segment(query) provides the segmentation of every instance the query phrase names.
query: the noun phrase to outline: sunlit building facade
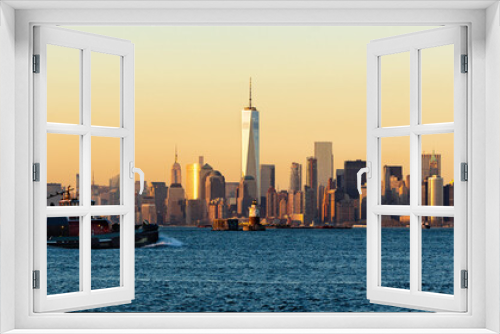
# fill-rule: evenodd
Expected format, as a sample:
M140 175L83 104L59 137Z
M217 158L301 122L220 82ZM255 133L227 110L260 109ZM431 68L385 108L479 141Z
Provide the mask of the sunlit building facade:
M326 187L329 179L333 177L333 162L334 164L332 149L332 142L314 142L314 155L317 160L318 186Z
M201 165L198 163L187 164L186 169L187 176L186 179L186 196L188 200L200 199L200 179Z
M256 192L249 195L260 203L260 149L259 126L259 113L257 109L252 106L251 89L251 81L250 83L250 93L249 106L244 108L242 111L242 177L251 176L253 177L256 183Z

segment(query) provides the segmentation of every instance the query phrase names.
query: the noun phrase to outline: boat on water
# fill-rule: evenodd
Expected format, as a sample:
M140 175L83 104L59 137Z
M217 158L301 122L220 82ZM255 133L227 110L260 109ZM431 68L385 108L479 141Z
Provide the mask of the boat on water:
M64 248L79 248L79 230L80 222L78 217L49 217L47 220L47 245L50 246ZM108 219L101 217L92 217L91 224L91 249L115 249L120 248L120 225L116 223L112 223ZM145 220L142 225L135 225L135 247L138 248L157 243L159 236L159 229L157 224L151 224Z
M50 246L64 248L79 248L80 222L79 217L47 217L47 245ZM97 216L91 217L91 249L115 249L120 248L120 224L116 222L112 222L106 218ZM138 248L157 243L159 236L159 228L157 224L151 224L145 219L142 224L135 226L135 247ZM49 200L52 196L63 195L62 199L58 202L59 206L78 206L79 202L78 198L71 198L70 185L65 191L47 196ZM94 200L90 204L95 205Z

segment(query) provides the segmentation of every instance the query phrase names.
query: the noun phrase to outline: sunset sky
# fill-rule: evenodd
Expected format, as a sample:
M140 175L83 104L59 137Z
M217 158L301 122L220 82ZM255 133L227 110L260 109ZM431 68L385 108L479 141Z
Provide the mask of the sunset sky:
M226 26L222 27L71 27L78 30L129 40L135 44L136 165L144 171L147 181L163 181L170 185L170 169L174 161L174 151L177 144L185 186L186 164L198 162L198 156L203 155L206 162L223 174L227 181L238 181L241 174L241 109L248 105L248 83L251 76L253 84L253 104L260 112L261 164L276 164L276 185L281 189L288 189L290 164L297 161L305 167L306 157L314 155L314 141L332 141L335 170L343 167L343 161L351 159L366 159L366 46L371 40L424 30L430 27L248 27ZM453 69L450 60L453 50L451 46L422 52L422 105L424 122L453 122ZM48 121L78 123L78 53L73 50L59 51L55 46L49 55L49 110ZM118 125L119 59L114 56L94 54L92 58L92 125ZM403 53L382 60L383 126L407 125L409 121L409 57ZM79 156L73 152L78 140L49 140L49 153L48 181L74 185ZM116 153L97 143L93 156L103 164L93 163L96 184L106 184L119 170ZM422 148L429 153L433 150L442 154L445 183L452 180L452 134L424 137ZM407 138L397 138L382 147L384 164L403 164L405 174L409 174L409 147Z

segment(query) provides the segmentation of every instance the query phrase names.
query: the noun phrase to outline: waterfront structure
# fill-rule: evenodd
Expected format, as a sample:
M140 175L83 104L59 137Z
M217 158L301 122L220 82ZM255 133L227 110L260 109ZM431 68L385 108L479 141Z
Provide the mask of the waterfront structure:
M166 208L165 203L168 193L168 188L164 182L152 182L152 195L154 199L156 211L156 224L163 224L165 221Z
M242 177L251 176L255 180L256 186L255 192L249 195L256 199L260 203L260 160L259 113L257 109L252 106L252 102L251 79L250 81L250 91L249 106L244 108L242 111Z
M318 190L317 175L317 162L316 158L312 157L308 157L306 167L307 165L306 174L306 185L312 192L313 199L312 200L312 205L313 205L311 213L312 215L312 219L314 219L318 216L317 213L317 194Z
M248 217L248 209L251 205L253 200L255 200L256 189L257 187L256 182L253 176L247 175L241 179L238 189L237 208L237 212L239 217Z
M357 187L357 174L360 169L366 167L366 161L360 160L359 159L354 161L344 161L344 179L345 183L344 192L348 194L352 198L357 198L359 194ZM366 174L363 174L362 179L362 184L366 183Z
M172 164L171 173L171 184L182 184L181 171L181 167L179 163L178 162L178 158L177 149L176 147L175 154L175 160L173 166Z
M302 165L298 163L294 162L292 162L290 169L290 180L289 191L293 192L294 191L301 191L302 181Z
M225 200L226 196L226 190L225 179L223 175L218 171L213 171L206 177L205 186L205 199L207 204L214 200L221 198L221 199Z
M200 199L200 175L201 167L199 163L193 163L191 164L187 164L186 169L186 199L191 200Z
M334 159L332 151L332 142L314 142L314 156L317 160L318 186L326 187L329 179L333 177L333 173Z

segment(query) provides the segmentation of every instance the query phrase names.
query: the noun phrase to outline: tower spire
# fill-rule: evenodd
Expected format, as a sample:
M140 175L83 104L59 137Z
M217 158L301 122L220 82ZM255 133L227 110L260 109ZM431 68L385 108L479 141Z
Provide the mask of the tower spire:
M249 108L252 108L252 80L250 76L249 91Z
M175 162L176 164L178 160L177 145L175 145L175 146Z

